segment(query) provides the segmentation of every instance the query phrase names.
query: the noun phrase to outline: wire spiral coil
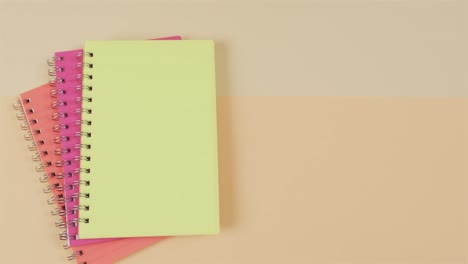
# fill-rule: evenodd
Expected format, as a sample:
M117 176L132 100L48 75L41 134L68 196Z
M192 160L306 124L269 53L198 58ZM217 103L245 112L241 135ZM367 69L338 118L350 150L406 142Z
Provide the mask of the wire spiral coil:
M78 211L88 211L90 206L84 205L75 205L80 198L86 199L90 197L89 193L79 191L79 186L90 186L90 180L71 180L79 177L82 178L84 174L89 174L91 169L75 165L81 162L90 161L91 157L84 155L77 154L83 149L90 149L92 145L80 143L77 139L91 136L90 132L83 131L80 129L92 125L90 120L81 118L81 115L89 114L93 113L91 109L82 107L82 103L92 103L92 98L88 96L82 96L82 92L87 91L91 91L93 87L81 84L84 79L88 80L93 77L81 71L85 68L90 68L94 67L88 63L83 63L83 56L88 56L88 53L78 52L76 55L76 63L75 67L70 67L71 57L57 57L51 65L49 72L55 72L55 74L50 74L52 82L55 86L50 92L50 96L55 99L50 106L55 110L51 119L61 122L53 127L53 131L58 134L52 139L57 146L52 154L63 156L63 158L55 161L54 165L60 172L54 177L61 177L65 182L62 187L64 191L64 195L51 197L47 202L67 205L52 212L54 215L67 216L67 222L59 221L57 226L65 229L59 236L61 240L76 240L78 236L68 228L75 227L80 223L89 223L88 219L78 217ZM75 150L77 155L72 156ZM76 257L76 254L70 256Z

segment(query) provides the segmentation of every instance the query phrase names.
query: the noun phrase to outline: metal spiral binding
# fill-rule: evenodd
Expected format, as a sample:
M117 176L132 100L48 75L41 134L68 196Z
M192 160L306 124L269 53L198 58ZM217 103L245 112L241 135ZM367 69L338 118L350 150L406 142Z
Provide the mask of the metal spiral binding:
M89 156L75 156L74 159L76 161L91 161L91 157Z
M78 85L75 87L75 91L77 92L80 92L84 90L91 91L92 91L93 87L88 85L83 85L85 86L80 85Z
M26 141L31 141L33 140L33 136L30 130L29 130L25 133L24 138Z
M20 128L23 130L29 130L29 123L27 121L23 121L22 123L21 121Z
M60 240L76 240L77 236L78 235L74 235L68 234L66 228L59 236Z
M44 172L44 167L50 165L41 163L41 156L49 155L45 152L39 153L37 149L37 145L34 141L33 133L37 135L41 133L41 129L32 129L31 125L32 126L39 123L38 118L31 118L29 122L26 119L26 114L35 114L35 109L27 106L32 102L30 98L23 99L19 98L13 105L13 108L18 111L16 115L17 119L21 121L20 126L21 129L27 131L24 135L25 140L32 141L30 145L28 145L28 149L33 152L32 159L35 162L39 162L36 166L36 171L40 172ZM39 178L40 182L46 182L47 178L47 174L42 174ZM38 144L42 145L45 144L44 140L39 140ZM45 191L49 191L50 186L45 188Z
M70 137L66 136L58 136L54 138L54 143L57 144L61 144L62 142L66 142L70 140Z
M66 91L65 90L57 89L52 89L50 92L50 96L54 98L55 98L60 94L66 94Z
M64 179L66 177L71 177L70 175L66 175L62 172L52 172L50 173L49 173L48 177L53 178L60 179Z
M58 194L60 195L50 197L47 201L50 204L58 204L63 205L50 212L54 215L64 216L73 213L74 211L66 209L65 204L71 200L64 195L66 194ZM48 60L49 67L49 75L51 78L50 82L52 86L56 86L57 83L65 83L66 80L57 76L57 73L63 72L65 69L61 67L57 66L55 62L63 60L63 57L54 57ZM63 233L58 237L62 240L76 239L76 236L67 235L66 223L61 219L57 226L65 229ZM58 179L63 179L66 177L72 177L73 173L53 172L46 176L51 178L54 177ZM60 95L66 94L66 90L55 88L50 90L50 95L52 98L56 98ZM51 109L60 109L60 107L66 106L68 102L60 100L56 100L51 103ZM53 112L52 119L57 121L68 117L68 113L59 112ZM53 131L58 133L69 128L69 124L60 124L60 123L53 126ZM66 136L59 136L54 137L54 144L61 144L70 140L70 138ZM55 149L54 154L56 155L60 155L71 152L71 148L61 147ZM54 165L57 167L63 167L71 164L71 161L63 160L57 160ZM60 188L60 190L64 190L70 186L52 186L50 185L44 189L48 192L50 188ZM66 250L71 247L67 244L63 246Z
M65 187L63 185L56 183L55 184L51 184L46 186L43 190L44 193L51 193L54 189L59 191L63 191Z
M75 109L75 113L82 115L80 120L76 121L74 125L81 126L82 130L73 135L77 137L84 137L88 138L92 136L93 133L83 130L84 126L91 126L92 122L86 119L84 115L89 115L93 113L91 108L82 107ZM76 103L92 103L92 97L81 95L83 91L89 92L93 90L92 85L85 85L77 85L74 90L81 96L77 96L75 100ZM90 180L84 177L64 187L72 189L79 186L90 186ZM94 75L84 72L81 74L77 74L76 78L79 80L92 80ZM85 192L78 193L78 192L71 196L71 199L90 198L90 194ZM77 69L87 68L92 69L94 65L88 62L78 62L76 65ZM88 162L91 161L91 156L86 155L75 156L74 161ZM90 168L83 166L74 170L73 173L78 174L82 173L87 174L91 172ZM90 52L81 52L76 55L81 61L83 56L90 58L94 57L94 53ZM90 207L87 205L80 205L72 208L73 213L79 210L89 211ZM80 218L72 219L72 223L89 223L89 218L82 217ZM75 149L91 149L91 145L82 143L74 145ZM72 256L76 256L76 253Z
M62 228L73 227L77 227L80 222L83 223L88 223L82 219L74 219L70 221L66 222L65 222L61 219L55 223L56 227Z
M90 181L84 180L77 180L72 183L65 186L65 188L69 189L70 190L75 188L76 187L81 185L86 186L90 186ZM79 193L83 195L82 197L88 198L90 196L88 195L86 196L85 194L81 193Z
M65 222L62 220L59 221L55 223L56 227L65 229L66 228L70 227L74 227L78 226L78 221L73 221Z
M49 68L48 73L49 76L56 76L56 70L54 66L54 68L50 67L52 68Z
M60 83L65 81L65 80L58 78L56 78L56 71L63 71L63 68L61 68L55 67L56 63L54 62L63 60L63 57L52 57L47 60L47 64L50 66L48 70L48 75L52 77L49 80L50 87L51 86L55 87L57 82L59 82Z
M86 149L91 149L91 145L89 144L75 144L75 149L85 148Z
M86 97L78 97L74 100L78 103L80 103L84 101L91 102L92 102L92 98Z
M52 216L53 215L64 216L68 213L67 212L65 205L62 205L58 207L51 211Z
M56 203L60 204L64 204L70 200L68 199L63 195L65 194L60 194L58 195L53 197L53 199Z
M48 199L48 203L52 204L55 203L62 204L70 202L74 202L76 199L83 198L89 198L89 194L81 193L76 193L68 197L66 197L62 194L60 194L56 196L54 196ZM77 185L72 185L74 186L65 186L65 188L73 188Z
M64 154L72 152L71 151L71 149L69 148L57 148L55 151L55 155L60 155Z
M32 160L35 162L39 162L40 160L40 154L37 152L35 152L32 157Z
M76 132L74 135L77 137L86 137L90 138L91 136L91 132L82 131L80 132Z
M65 101L55 101L51 103L51 105L53 109L57 109L60 106L66 106L67 104L67 102Z
M79 108L77 109L75 109L75 113L83 113L90 114L92 113L92 109L82 108L81 109ZM92 100L90 97L88 102L91 102Z
M60 132L61 130L65 130L69 129L69 125L65 124L56 124L55 126L54 124L53 131L56 132Z
M19 112L16 114L17 119L21 121L25 120L25 115L23 111Z
M79 126L83 125L87 125L89 126L93 123L89 120L77 120L75 123L75 125Z
M47 58L47 64L50 66L55 66L55 61L62 61L63 59L63 57L57 57L53 56L54 57L50 57L48 60Z
M44 173L45 174L43 174L39 177L39 181L42 183L46 183L48 180L48 175Z
M68 198L71 199L72 199L73 202L75 199L84 198L88 198L91 196L87 193L77 193Z
M78 222L74 221L66 222L61 219L55 223L56 227L66 229L64 228L70 227L74 227L78 225Z
M64 205L60 207L62 208L57 208L51 212L52 215L56 215L63 216L75 214L79 211L81 210L85 211L89 211L89 206L82 205L74 206L73 205L72 209L66 209L65 205Z
M65 225L65 221L64 223L63 219L59 219L56 223L55 221L55 226L60 228L65 227L66 227Z
M52 115L52 119L57 121L57 120L61 119L66 118L68 117L68 113L56 112Z
M74 173L85 173L89 174L90 173L90 169L88 168L78 168L80 169L76 169L75 168Z
M53 204L58 203L55 196L50 197L48 200L47 198L47 203L50 205L55 205Z
M68 160L58 160L60 161L56 161L55 166L58 167L70 166L72 163L72 161Z
M69 222L60 221L56 223L57 226L66 230L60 235L60 240L72 240L77 239L77 235L68 233L67 227L77 226L80 223L89 223L89 219L85 218L75 218L68 221ZM53 203L64 204L75 201L80 198L88 198L91 196L87 193L80 193L78 192L68 196L60 195L51 197L47 202L53 204ZM59 77L61 75L53 74L67 70L56 65L55 62L64 58L51 58L49 72L51 77L51 85L58 83L64 83L68 81ZM88 211L90 206L84 205L79 205L68 209L63 205L50 213L61 216L72 215L76 214L80 210ZM54 155L61 155L65 153L69 153L74 149L89 149L92 147L88 144L76 144L72 146L64 144L63 147L55 148ZM91 181L83 180L78 180L63 186L58 186L50 185L44 189L49 192L49 189L58 188L65 190L71 190L79 186L89 186ZM74 102L69 102L60 100L56 100L50 104L53 109L58 109L70 103L92 102L92 98L89 97L77 96ZM83 67L93 68L93 64L82 64L82 59L83 53L78 53L76 68L81 70L77 73L76 78L80 82L83 78L92 79L92 76L80 73ZM83 173L88 174L91 170L87 168L77 168L70 172L57 173L54 175L45 175L48 177L72 177L77 174ZM58 167L69 166L74 161L89 161L91 157L85 156L78 156L71 160L57 160L54 165ZM57 135L52 141L56 144L63 144L71 140L70 136ZM50 97L56 98L67 93L67 90L60 89L57 87L50 91ZM69 117L73 112L69 113L57 111L51 116L55 120L60 120ZM65 124L58 124L53 127L53 131L58 132L69 129L69 123ZM93 87L89 86L76 85L75 90L78 94L84 90L91 91ZM92 121L86 120L77 120L73 125L80 126L90 126ZM73 113L86 114L91 114L92 110L78 108ZM74 134L75 137L91 137L91 132L79 132ZM81 256L83 251L78 251L69 256L69 259L73 259L77 256ZM86 53L84 54L92 56L92 54ZM64 248L70 248L67 244ZM48 164L43 164L43 166L48 166Z
M55 79L57 78L53 77L49 79L49 85L55 87L56 85L57 80Z
M36 150L36 142L32 142L29 146L28 144L28 148L31 152L32 151Z
M59 72L63 72L64 70L64 68L60 67L55 67L55 63L52 65L49 64L50 68L49 66L48 72L49 76L56 76L56 73Z
M20 100L17 100L13 105L14 110L22 110L22 106Z
M73 260L77 258L75 257L81 256L83 255L83 251L81 250L79 250L72 253L72 254L68 256L68 260Z
M39 163L35 168L37 172L43 172L44 170L44 165L41 163Z

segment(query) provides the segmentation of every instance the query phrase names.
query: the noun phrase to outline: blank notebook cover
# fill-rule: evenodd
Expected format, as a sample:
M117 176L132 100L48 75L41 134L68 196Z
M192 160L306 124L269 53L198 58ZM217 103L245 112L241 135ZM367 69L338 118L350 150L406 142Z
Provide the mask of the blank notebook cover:
M90 148L82 148L81 180L90 182L82 187L81 192L88 194L89 198L80 200L80 215L87 223L80 223L79 234L80 238L95 238L214 234L219 232L216 102L214 52L214 42L206 40L182 40L165 42L145 41L89 41L85 43L83 78L83 121L90 121L91 125L82 126L81 136L82 144L89 144Z
M51 104L59 118L60 125L56 125L57 129L57 134L61 135L62 142L54 152L61 153L61 161L57 170L62 170L64 175L69 175L69 177L64 177L64 182L65 206L67 210L65 227L66 229L62 237L67 238L70 246L84 245L89 244L107 241L102 239L79 239L78 235L79 210L73 209L79 205L80 193L80 185L84 183L80 181L80 164L81 148L88 146L80 144L80 137L74 136L81 131L81 110L82 92L83 49L75 50L56 52L54 58L54 64L50 72L54 72L56 77L56 100ZM181 36L172 36L168 37L154 39L157 40L180 40ZM81 198L86 200L86 197Z

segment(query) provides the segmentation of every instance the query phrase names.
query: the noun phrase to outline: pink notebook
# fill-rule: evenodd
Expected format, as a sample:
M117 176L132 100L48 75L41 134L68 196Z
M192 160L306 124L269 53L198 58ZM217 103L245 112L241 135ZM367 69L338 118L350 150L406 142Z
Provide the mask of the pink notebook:
M81 105L82 100L89 100L81 95L83 52L82 50L70 50L72 51L55 52L55 63L56 85L57 89L54 95L57 99L51 106L56 108L60 123L56 128L60 133L61 146L55 150L62 155L62 160L55 165L62 168L64 176L64 184L66 216L66 222L61 225L67 228L60 238L68 240L68 246L77 246L108 241L114 239L81 239L77 236L79 223L84 220L79 218L79 198L86 198L86 194L80 193L80 185L88 183L80 181L80 172L81 148L89 147L80 143L81 124L87 125L88 121L82 120L81 115L82 108ZM156 39L158 40L180 40L181 36L172 36L170 37Z

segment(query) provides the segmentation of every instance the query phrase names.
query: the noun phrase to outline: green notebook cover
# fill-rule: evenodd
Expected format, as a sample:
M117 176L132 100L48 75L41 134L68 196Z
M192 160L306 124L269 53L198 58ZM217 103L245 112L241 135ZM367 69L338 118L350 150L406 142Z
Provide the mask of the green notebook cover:
M181 40L177 41L87 41L84 49L82 134L81 143L90 148L82 148L81 171L80 175L81 185L79 238L92 238L193 235L214 234L219 232L216 103L214 49L213 40Z

